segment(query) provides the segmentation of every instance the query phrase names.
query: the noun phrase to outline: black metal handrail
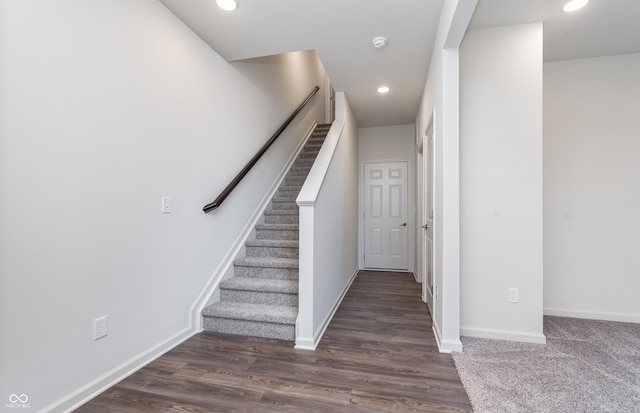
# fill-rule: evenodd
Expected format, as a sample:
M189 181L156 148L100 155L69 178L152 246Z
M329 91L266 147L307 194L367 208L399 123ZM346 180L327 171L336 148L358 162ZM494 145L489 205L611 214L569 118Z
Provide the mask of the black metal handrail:
M317 85L309 95L287 119L267 142L245 166L227 186L218 196L213 202L208 204L203 207L203 211L206 213L218 208L222 203L258 161L267 150L281 134L284 130L309 101L319 90L319 86Z

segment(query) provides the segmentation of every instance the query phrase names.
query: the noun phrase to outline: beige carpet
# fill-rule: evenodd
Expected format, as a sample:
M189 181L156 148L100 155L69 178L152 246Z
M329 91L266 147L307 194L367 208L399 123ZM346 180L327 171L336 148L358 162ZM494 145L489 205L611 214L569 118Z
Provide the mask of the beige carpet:
M623 323L555 317L544 317L544 332L547 337L547 345L520 343L462 337L464 353L454 353L453 357L460 376L476 413L542 412L565 413L598 413L602 412L621 413L640 413L640 324Z

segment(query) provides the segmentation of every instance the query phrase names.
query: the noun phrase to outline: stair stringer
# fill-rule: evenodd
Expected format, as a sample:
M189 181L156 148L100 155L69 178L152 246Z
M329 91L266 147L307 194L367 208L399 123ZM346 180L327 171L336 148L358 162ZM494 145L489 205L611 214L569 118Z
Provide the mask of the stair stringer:
M260 223L265 211L270 205L272 200L286 176L318 124L315 120L305 133L303 138L287 161L283 168L274 182L260 202L249 220L209 278L202 292L197 298L191 307L189 312L190 322L197 332L203 331L203 318L202 313L205 307L220 300L220 290L219 286L222 281L233 276L233 262L244 255L246 241L255 236L255 226Z

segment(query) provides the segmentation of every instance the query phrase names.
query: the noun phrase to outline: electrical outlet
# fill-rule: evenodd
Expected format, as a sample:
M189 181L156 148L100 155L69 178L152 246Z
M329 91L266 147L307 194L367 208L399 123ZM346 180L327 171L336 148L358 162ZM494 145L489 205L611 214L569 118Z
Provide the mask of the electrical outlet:
M511 303L519 303L519 289L517 288L509 288L508 291L508 302Z
M106 315L101 317L94 320L94 341L104 337L107 336L107 317Z
M436 283L434 286L434 295L435 301L438 301L438 286Z

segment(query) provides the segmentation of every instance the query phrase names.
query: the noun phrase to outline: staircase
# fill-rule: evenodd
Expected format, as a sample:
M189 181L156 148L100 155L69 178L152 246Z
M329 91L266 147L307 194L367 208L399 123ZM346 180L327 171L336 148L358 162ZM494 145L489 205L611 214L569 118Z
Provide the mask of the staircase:
M234 261L234 276L220 283L220 301L208 306L203 310L204 330L210 331L295 341L295 324L298 312L298 233L299 211L295 201L328 132L330 124L317 126L292 166L271 202L271 208L264 211L263 224L255 225L256 239L247 240L245 244L247 256Z

